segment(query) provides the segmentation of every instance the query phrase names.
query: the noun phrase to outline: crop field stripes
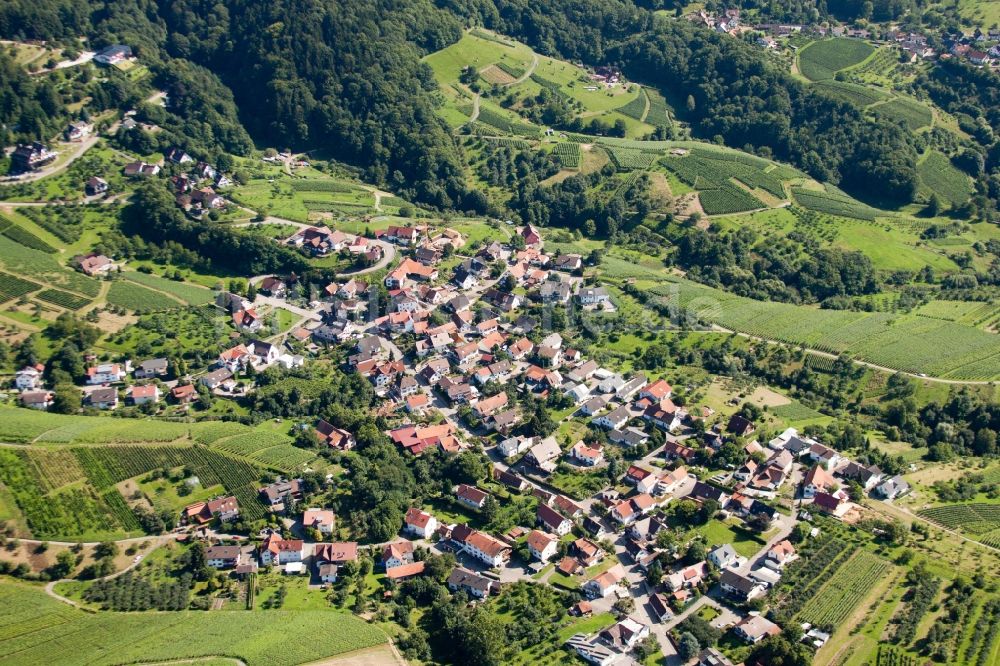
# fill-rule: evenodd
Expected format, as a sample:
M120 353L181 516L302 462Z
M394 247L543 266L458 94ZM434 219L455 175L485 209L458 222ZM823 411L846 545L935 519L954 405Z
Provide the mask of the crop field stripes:
M0 272L0 302L4 302L22 297L41 288L41 285L35 283L7 273Z
M622 106L615 109L616 111L641 122L648 114L650 104L645 89L641 89L639 96Z
M828 579L825 585L804 606L798 615L801 619L820 626L828 624L839 625L847 619L858 605L871 591L879 580L889 569L889 563L868 551L861 550L856 552L847 560L842 562Z

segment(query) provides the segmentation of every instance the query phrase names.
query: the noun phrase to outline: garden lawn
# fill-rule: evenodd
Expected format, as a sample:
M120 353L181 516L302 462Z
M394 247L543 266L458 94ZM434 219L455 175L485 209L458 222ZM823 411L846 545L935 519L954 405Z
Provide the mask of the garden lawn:
M727 543L731 544L738 554L744 557L750 557L765 545L764 541L741 528L714 519L694 530L703 535L710 548Z

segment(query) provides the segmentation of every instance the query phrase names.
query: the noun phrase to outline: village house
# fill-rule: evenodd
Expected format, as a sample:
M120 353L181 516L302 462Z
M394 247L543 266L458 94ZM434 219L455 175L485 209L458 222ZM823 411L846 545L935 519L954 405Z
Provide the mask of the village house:
M214 498L206 502L197 502L186 507L183 512L183 516L186 522L202 524L209 522L214 518L218 518L222 522L233 522L239 517L238 501L232 496Z
M84 190L87 196L95 196L106 193L109 188L108 182L102 178L96 176L92 176L86 181Z
M288 480L280 479L275 482L261 488L259 492L262 501L276 511L283 509L286 502L290 499L293 501L298 501L302 499L301 479L296 479Z
M302 523L304 528L309 529L316 529L323 535L327 536L331 534L335 525L335 516L333 511L316 508L307 508L303 515Z
M532 557L544 563L550 559L556 554L557 546L559 541L558 537L554 536L536 529L530 532L527 538L527 545Z
M332 543L319 543L314 546L313 555L313 561L318 565L329 564L339 567L349 562L358 561L358 546L357 542L334 542Z
M629 617L626 617L615 624L599 633L599 639L611 647L625 652L630 650L650 635L650 627Z
M581 587L582 590L589 599L604 598L612 594L618 589L620 584L625 578L625 568L620 564L616 564L604 572L585 582Z
M594 424L608 430L615 429L621 429L627 424L631 416L627 407L621 406L608 413L595 417L592 421Z
M94 62L103 65L114 65L132 57L132 51L131 47L121 44L115 44L106 47L99 51L93 58Z
M354 436L349 432L341 428L337 427L320 418L315 427L315 431L319 437L321 442L331 448L344 451L353 449L356 444Z
M548 505L540 502L538 505L536 515L536 523L551 532L559 536L564 536L570 533L573 525L572 521Z
M448 588L453 592L463 591L474 599L483 599L500 591L500 583L494 580L460 567L456 567L449 576L446 582Z
M383 568L387 570L414 562L414 546L412 542L403 540L384 545L381 554L381 564Z
M233 377L233 373L228 368L219 368L204 375L199 379L199 383L205 386L210 390L214 390Z
M764 593L765 589L764 585L745 576L741 575L730 569L726 569L722 573L720 577L719 583L722 590L735 599L741 602L749 601L759 596Z
M739 562L739 556L731 544L724 544L711 551L708 555L708 560L715 565L718 569L723 570Z
M777 570L781 570L784 566L798 557L794 547L789 540L785 539L776 544L766 553L765 566Z
M743 641L750 644L755 644L770 636L775 636L781 634L781 628L761 615L757 614L748 616L735 625L733 628L734 633Z
M303 559L304 541L295 539L291 540L285 540L276 532L271 532L263 541L259 549L259 557L261 564L265 566L278 565L284 565L290 563L301 562Z
M481 510L485 504L489 494L475 487L464 484L459 484L455 490L455 495L458 502L470 508L477 510Z
M140 362L135 368L133 375L136 379L144 379L163 378L167 376L169 371L169 361L165 358L157 358Z
M119 400L118 390L113 387L94 389L87 393L83 405L102 410L112 410L118 408Z
M582 466L592 467L601 464L604 459L603 448L599 445L590 446L586 444L581 440L574 445L570 451L570 458Z
M486 533L466 528L460 531L460 538L459 542L467 553L487 565L494 568L500 567L510 559L511 547ZM455 534L456 528L451 539L456 540Z
M812 467L805 475L802 482L802 496L805 498L812 498L819 492L831 492L839 488L839 484L834 477L821 466L817 464Z
M45 390L26 390L20 394L19 399L22 406L27 408L46 411L54 404L54 392ZM117 400L117 391L114 391L115 397Z
M675 592L680 590L693 588L698 586L708 574L708 568L706 562L702 561L683 568L664 577L664 584L668 590Z
M585 306L598 305L610 302L610 295L604 287L583 287L578 293L576 297L579 303Z
M906 494L910 489L909 485L901 476L897 475L885 481L876 487L874 494L878 497L887 500L891 500Z
M56 159L57 153L42 143L36 141L25 144L18 144L15 149L10 155L12 172L32 171L48 164Z
M411 507L407 511L404 518L404 531L428 540L437 529L439 523L434 516L415 507Z
M91 254L76 256L73 260L77 267L84 273L89 276L101 275L106 273L113 269L115 265L111 259L101 254L91 253Z
M213 545L205 549L205 556L206 564L210 567L218 569L229 569L237 567L241 562L241 547L237 545Z
M554 437L548 437L530 447L530 448L525 456L526 460L545 472L553 472L556 468L558 459L562 453L561 449Z
M126 392L127 398L132 405L137 406L149 403L157 403L160 398L159 387L155 384L149 384L145 385L135 385L128 388Z
M28 391L35 390L40 384L44 367L41 363L34 366L25 366L15 374L15 387L21 391Z

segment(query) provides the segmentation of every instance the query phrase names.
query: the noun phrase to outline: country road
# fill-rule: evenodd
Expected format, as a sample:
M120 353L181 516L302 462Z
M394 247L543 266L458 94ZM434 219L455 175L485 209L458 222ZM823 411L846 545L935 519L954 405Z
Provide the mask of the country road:
M78 144L74 144L71 152L69 158L61 162L57 159L54 163L36 170L21 174L13 183L33 182L41 179L61 172L66 169L77 159L96 144L100 137L99 135L95 134L86 138Z

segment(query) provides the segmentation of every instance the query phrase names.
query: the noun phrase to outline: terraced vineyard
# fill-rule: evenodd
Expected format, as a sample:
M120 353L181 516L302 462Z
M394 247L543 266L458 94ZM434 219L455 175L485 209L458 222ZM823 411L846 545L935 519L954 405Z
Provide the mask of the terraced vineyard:
M213 302L215 296L211 290L195 285L168 279L155 275L139 272L125 272L121 276L132 282L166 293L179 299L190 305L203 305Z
M651 150L606 145L602 145L609 155L616 168L623 171L642 170L649 169L659 156L659 152Z
M696 148L691 150L690 155L681 157L671 156L663 158L662 163L677 174L682 181L700 190L723 189L726 185L733 186L728 180L735 179L752 188L759 188L780 199L787 198L780 176L765 170L771 165L767 161L748 155L710 151ZM760 202L752 197L754 205L739 210L748 210L765 206Z
M826 191L820 191L797 187L793 187L792 192L796 201L805 208L823 213L869 221L874 221L879 214L879 211L856 200L843 193L832 189L828 187Z
M888 99L890 94L874 88L844 81L828 80L817 81L812 88L838 100L849 103L859 108L863 108L880 101Z
M821 591L810 599L802 609L798 617L820 627L828 624L836 626L844 622L858 605L890 568L889 562L867 551L862 550L856 552L851 558L838 567Z
M649 110L644 122L657 127L667 127L671 125L669 110L665 98L657 91L646 88L644 91L649 99Z
M755 301L672 276L658 275L659 284L648 292L663 299L663 305L730 329L767 339L778 340L836 354L847 352L860 359L893 369L955 379L982 380L1000 377L1000 337L972 326L910 314L824 310L782 303Z
M0 273L0 302L16 299L39 289L39 285L30 281L5 273Z
M805 77L813 81L832 79L837 71L862 62L875 51L874 47L862 40L846 38L833 38L812 43L800 52L798 58L800 70Z
M215 664L230 663L236 658L251 666L291 666L325 660L335 655L371 647L385 643L385 636L378 627L348 613L328 609L299 611L271 610L264 612L109 612L87 613L50 598L40 588L7 581L0 583L0 602L5 610L0 616L0 661L10 664L59 664L69 666L108 666L125 663L145 663L192 660ZM279 635L273 631L278 625L282 628Z
M9 239L5 236L0 236L0 267L11 274L90 297L96 297L100 291L100 283L96 280L63 266L51 255L44 252L26 247Z
M212 447L236 455L247 457L260 462L268 466L288 471L300 470L303 465L315 459L315 454L295 447L291 445L291 439L287 436L279 433L269 432L251 431L228 438L217 440Z
M894 121L901 121L911 130L916 130L930 125L933 121L933 115L929 107L916 100L904 97L898 97L885 103L871 107L872 112Z
M563 168L579 168L581 159L581 149L579 144L570 142L556 144L553 148L553 154L557 159Z
M923 184L949 204L956 205L962 205L972 196L973 191L971 178L966 174L955 167L947 157L939 152L933 150L922 163L918 164L918 172Z
M90 299L67 292L55 289L45 289L37 294L37 298L44 301L69 310L78 310L88 305L91 301Z
M115 280L110 287L107 298L109 304L125 308L125 309L141 313L160 311L181 306L178 302L171 298L134 282L126 280Z
M643 90L640 95L623 106L615 110L627 116L641 121L646 111L647 101L646 93Z
M946 528L958 530L985 544L1000 549L1000 505L986 504L952 504L919 511L919 515Z

